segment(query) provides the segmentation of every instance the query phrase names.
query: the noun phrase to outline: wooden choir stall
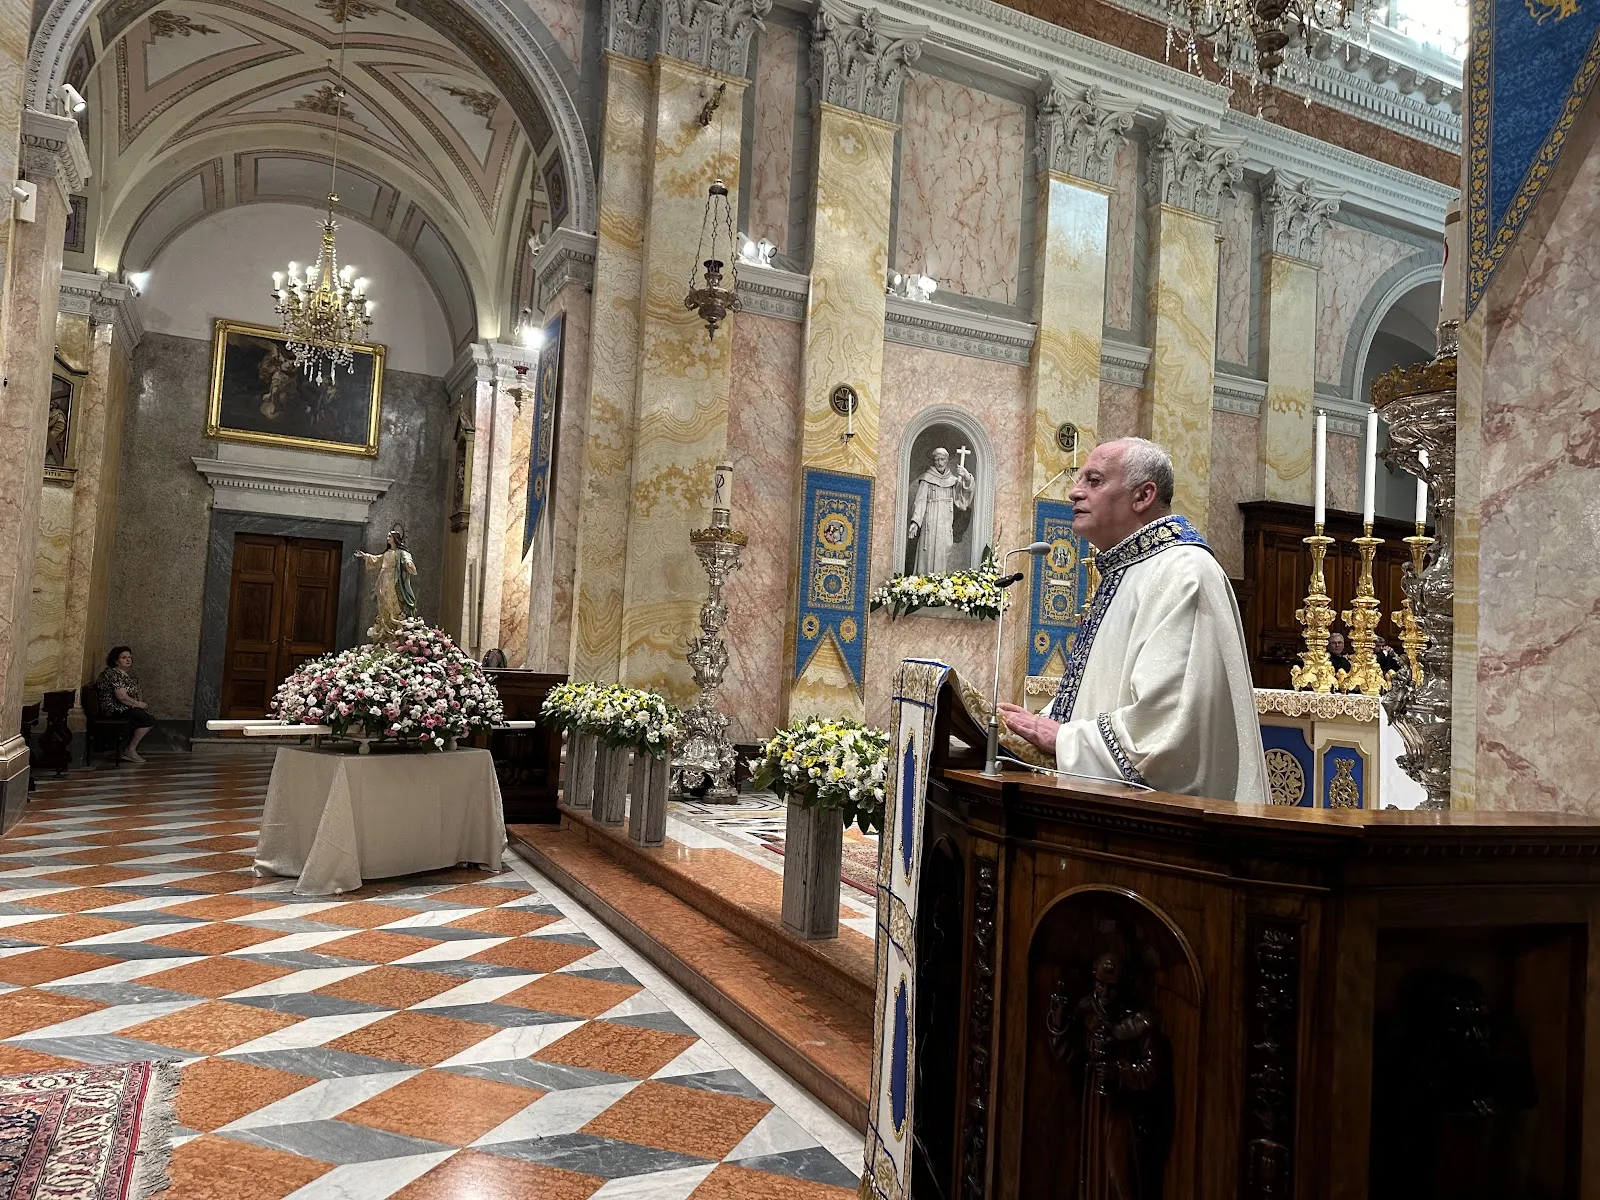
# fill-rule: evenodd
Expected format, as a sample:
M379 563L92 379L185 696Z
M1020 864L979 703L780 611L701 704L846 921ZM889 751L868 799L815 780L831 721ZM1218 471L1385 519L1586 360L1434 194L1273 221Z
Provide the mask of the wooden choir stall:
M954 693L949 675L930 719L918 834L912 1013L880 1015L881 1045L898 1023L913 1030L904 1050L881 1053L885 1128L909 1115L910 1189L880 1163L877 1194L928 1200L1388 1200L1600 1197L1600 995L1589 945L1600 924L1600 824L1560 815L1347 811L1251 806L1075 781L1013 767L998 780L981 775L983 735ZM879 950L908 927L892 899ZM890 1093L908 1055L910 1103ZM912 818L909 797L885 831Z

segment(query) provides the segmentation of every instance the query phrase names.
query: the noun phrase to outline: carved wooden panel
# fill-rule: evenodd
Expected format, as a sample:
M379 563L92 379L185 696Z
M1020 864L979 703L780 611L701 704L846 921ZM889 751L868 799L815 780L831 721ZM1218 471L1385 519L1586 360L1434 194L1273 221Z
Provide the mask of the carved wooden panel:
M995 860L975 857L973 864L973 882L969 984L966 1079L966 1102L962 1172L962 1194L965 1200L980 1200L987 1195L988 1145L990 1122L991 1052L994 1022L995 922L998 887L998 866Z
M1252 915L1246 923L1246 1089L1241 1134L1241 1200L1288 1200L1293 1194L1300 982L1301 930L1299 923Z

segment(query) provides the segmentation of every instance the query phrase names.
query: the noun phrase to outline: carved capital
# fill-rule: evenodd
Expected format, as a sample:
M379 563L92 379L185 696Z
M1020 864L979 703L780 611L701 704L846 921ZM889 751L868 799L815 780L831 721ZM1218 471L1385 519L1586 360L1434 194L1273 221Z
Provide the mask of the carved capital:
M890 122L897 121L904 70L921 56L921 41L929 28L883 17L877 9L861 10L837 0L820 0L812 26L810 86L817 101Z
M1151 144L1148 183L1152 205L1169 205L1212 219L1220 217L1222 198L1244 177L1239 155L1243 137L1225 135L1211 127L1192 124L1169 114L1157 130Z
M604 12L605 46L612 52L643 60L649 59L654 51L659 21L659 0L606 0Z
M658 52L693 64L706 70L741 77L747 75L748 51L751 34L764 25L762 18L771 10L773 0L659 0L661 5Z
M73 119L32 110L25 110L22 124L20 154L21 165L30 180L41 184L51 179L58 184L63 198L82 190L91 172L89 160L77 122Z
M1265 236L1264 245L1267 254L1288 256L1316 266L1321 266L1324 234L1329 218L1338 211L1340 204L1339 194L1321 187L1310 179L1298 179L1275 170L1263 180L1261 186L1261 211Z
M1133 124L1136 102L1107 92L1096 86L1085 86L1052 76L1046 82L1038 107L1036 156L1039 170L1057 172L1108 187L1116 153Z

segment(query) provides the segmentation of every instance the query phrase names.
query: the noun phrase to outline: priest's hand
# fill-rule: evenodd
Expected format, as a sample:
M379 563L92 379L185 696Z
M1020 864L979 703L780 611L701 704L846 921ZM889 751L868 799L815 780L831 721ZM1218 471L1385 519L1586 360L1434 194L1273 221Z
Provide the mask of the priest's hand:
M1001 703L999 710L1005 726L1045 753L1054 755L1056 751L1056 736L1061 724L1044 715L1032 713L1017 705Z
M917 539L920 532L920 528L918 522L910 522L908 529L908 539L913 540Z

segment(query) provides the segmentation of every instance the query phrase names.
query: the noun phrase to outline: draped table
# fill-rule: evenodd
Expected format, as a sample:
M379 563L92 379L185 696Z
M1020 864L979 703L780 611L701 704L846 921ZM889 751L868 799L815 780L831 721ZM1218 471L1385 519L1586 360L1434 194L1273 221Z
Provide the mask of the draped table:
M332 750L288 747L278 749L266 798L254 868L257 874L297 877L297 895L337 894L361 888L364 879L383 878L448 868L467 862L499 870L505 837L501 798L490 753L478 748L438 753L394 752L357 755Z

